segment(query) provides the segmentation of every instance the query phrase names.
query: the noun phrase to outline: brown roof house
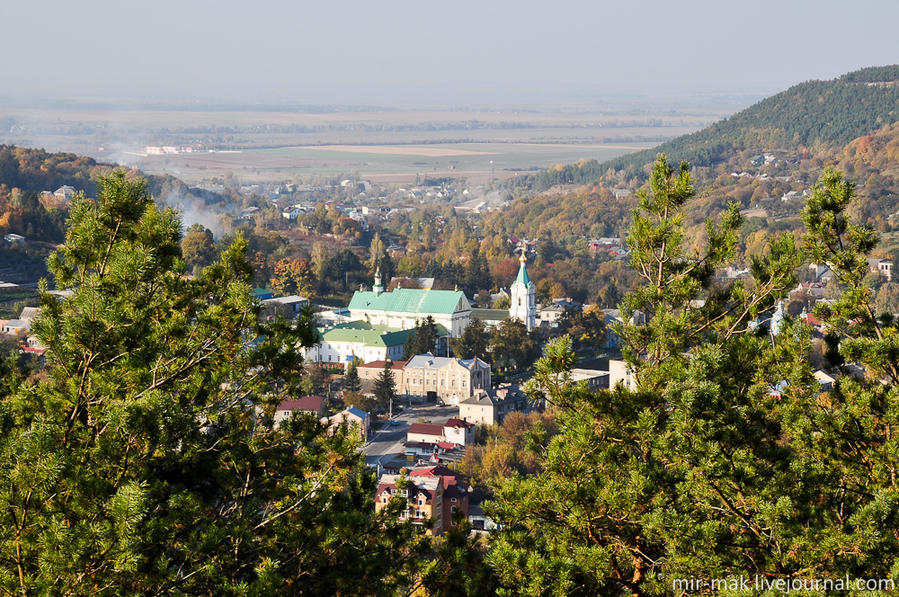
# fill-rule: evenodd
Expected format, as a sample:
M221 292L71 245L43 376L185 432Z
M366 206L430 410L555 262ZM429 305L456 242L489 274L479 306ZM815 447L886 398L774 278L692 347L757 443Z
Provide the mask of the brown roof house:
M464 517L468 517L469 501L469 486L459 474L443 466L438 465L413 470L406 475L382 475L374 498L376 511L386 508L394 497L402 499L406 506L399 516L402 520L410 519L413 524L424 526L428 520L432 523L427 532L437 535L442 534L453 526L453 512L459 509Z
M319 418L323 417L325 413L323 397L308 395L300 398L283 400L278 406L275 412L274 419L275 425L289 418L295 413L309 413Z

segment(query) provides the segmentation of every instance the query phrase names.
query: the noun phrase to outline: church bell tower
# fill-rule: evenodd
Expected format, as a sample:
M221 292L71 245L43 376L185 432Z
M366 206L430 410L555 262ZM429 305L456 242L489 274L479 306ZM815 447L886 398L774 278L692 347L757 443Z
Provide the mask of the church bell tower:
M514 319L518 319L526 325L528 331L531 331L536 325L536 307L535 286L529 277L526 268L526 257L523 250L520 259L520 268L516 279L510 288L511 300L510 317Z

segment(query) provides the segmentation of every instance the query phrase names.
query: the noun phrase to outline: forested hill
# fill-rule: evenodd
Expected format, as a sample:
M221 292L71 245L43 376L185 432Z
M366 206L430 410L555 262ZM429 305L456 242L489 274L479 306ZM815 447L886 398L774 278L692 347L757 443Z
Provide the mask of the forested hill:
M39 193L43 191L53 191L64 185L70 185L78 191L84 191L87 196L94 196L96 192L96 179L97 175L122 166L112 163L101 163L89 157L63 152L48 152L42 149L20 147L0 144L0 185L4 185L9 190L16 188L27 193ZM141 177L147 179L150 193L160 199L169 192L174 191L181 194L189 194L210 203L220 202L224 199L221 195L198 189L190 188L181 181L168 175L148 175L140 172Z
M27 148L0 144L0 234L11 233L21 234L32 240L56 243L62 241L65 216L56 206L39 201L39 194L44 191L52 192L64 185L68 185L90 197L94 197L97 191L96 176L121 166L101 163L91 158L70 153L52 153L41 149ZM222 195L188 187L182 181L170 176L148 175L134 171L147 180L150 193L161 202L183 209L185 202L198 202L205 205L223 203L228 199Z
M542 171L527 179L533 189L542 190L557 184L588 184L598 180L611 169L639 175L658 153L663 152L673 161L685 160L696 166L713 166L725 163L741 152L760 153L773 151L790 152L817 150L822 146L841 146L899 120L899 65L861 69L829 81L808 81L765 99L742 111L695 133L679 137L656 147L601 163L592 160Z

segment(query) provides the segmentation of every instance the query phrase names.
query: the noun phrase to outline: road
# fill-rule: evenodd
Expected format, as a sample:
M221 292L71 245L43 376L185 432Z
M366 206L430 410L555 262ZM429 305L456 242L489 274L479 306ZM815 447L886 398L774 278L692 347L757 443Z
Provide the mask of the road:
M375 468L382 460L390 460L397 456L403 457L404 449L403 443L407 432L412 423L421 421L438 424L443 424L450 418L458 416L458 407L445 406L441 407L432 404L405 406L403 411L394 415L393 419L398 425L383 424L381 428L373 433L368 443L363 447L363 451L366 456L366 463Z

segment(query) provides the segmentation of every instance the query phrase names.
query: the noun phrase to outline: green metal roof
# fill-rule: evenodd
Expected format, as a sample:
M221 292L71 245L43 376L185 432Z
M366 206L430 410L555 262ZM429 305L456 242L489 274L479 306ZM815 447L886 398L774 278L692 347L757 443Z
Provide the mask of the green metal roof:
M414 330L398 330L381 326L376 326L360 321L352 321L327 329L319 329L319 334L323 340L330 342L358 342L370 346L387 347L391 346L404 345L408 337Z
M516 279L514 283L521 283L528 287L531 283L526 268L525 261L522 260L518 274Z
M490 309L474 308L471 313L472 318L478 318L479 320L487 322L500 321L509 317L509 309Z
M370 291L356 291L348 307L351 310L374 310L415 314L443 314L450 315L469 306L462 291L409 289L398 288L390 292L383 292L377 295Z

